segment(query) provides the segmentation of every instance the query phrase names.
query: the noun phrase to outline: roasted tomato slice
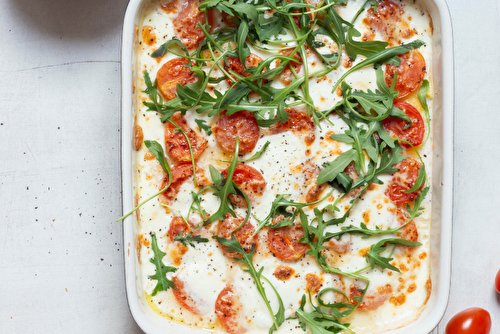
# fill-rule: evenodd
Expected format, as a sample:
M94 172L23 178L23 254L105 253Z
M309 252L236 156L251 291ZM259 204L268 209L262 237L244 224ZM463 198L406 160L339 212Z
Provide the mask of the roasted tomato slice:
M206 22L204 13L199 11L198 9L200 1L196 0L178 0L178 10L177 15L173 20L175 35L185 44L188 49L196 48L201 44L205 37L204 33L201 29L196 27L198 23L203 24ZM208 15L208 24L212 26L212 14L209 10Z
M369 311L374 310L378 308L386 302L391 296L393 292L391 285L387 284L386 286L377 287L375 291L371 292L367 292L362 300L360 305L358 306L358 310L363 311ZM352 298L362 296L362 292L361 292L359 287L355 285L350 287L350 295L352 304L357 305L357 301Z
M237 217L233 217L231 214L227 213L224 220L219 221L217 235L221 238L230 239L233 232L236 238L240 243L245 251L245 252L249 253L251 249L253 244L257 244L257 235L253 236L255 229L252 224L248 220L238 231L234 232L239 225L244 221L244 217L237 214ZM230 258L243 258L240 254L233 252L228 251L226 246L222 246L222 248L224 255Z
M249 199L251 201L262 195L266 186L266 182L264 178L260 172L256 169L250 166L243 164L238 164L235 169L233 176L233 180L236 184L245 194ZM239 195L230 194L229 198L233 204L243 208L247 207L247 203L243 196ZM228 174L227 168L222 174L227 178Z
M282 227L275 229L269 228L267 237L268 245L274 256L283 261L294 261L298 260L304 256L309 247L307 244L300 243L299 241L304 235L302 228L299 223L298 224ZM276 221L279 221L284 217L280 216Z
M181 280L176 276L172 278L172 280L175 285L175 289L173 289L173 292L174 296L179 304L181 305L186 309L195 314L199 314L200 313L196 305L196 303L194 299L186 292L184 286L184 282Z
M170 122L166 122L165 127L165 142L167 150L172 157L181 162L186 162L191 161L191 156L189 148L189 144L184 134L177 130L174 124ZM206 148L207 144L207 140L190 128L186 120L182 114L178 112L173 115L171 119L175 123L187 134L193 151L194 159L197 160Z
M214 130L216 140L222 150L228 153L234 153L236 144L236 137L239 136L239 154L251 152L255 147L259 138L259 126L253 114L247 111L243 110L233 114L230 116L226 116L226 110L221 114Z
M412 120L411 125L407 129L408 122L404 120L391 118L387 118L383 120L383 127L394 137L404 139L414 146L419 146L423 142L425 130L424 121L419 111L409 103L403 102L395 102L395 107L405 112L408 117ZM406 147L411 147L405 141L400 144Z
M172 182L170 186L164 193L160 194L159 198L160 202L168 204L175 199L182 185L187 179L193 175L193 167L191 163L183 163L176 166L171 169L172 177ZM202 169L197 167L196 170L196 174L198 186L202 187L208 184L208 180L206 178ZM167 186L168 182L168 177L165 177L162 184L160 190Z
M385 80L387 85L391 87L396 71L397 73L397 77L395 86L395 90L399 92L399 94L396 98L397 100L401 100L405 98L420 87L423 81L426 71L426 63L421 53L415 49L404 54L398 56L401 60L400 66L396 67L392 65L386 65L385 72Z
M233 57L228 57L226 62L230 65L224 64L224 68L226 71L230 69L240 75L246 77L250 76L252 74L245 72L246 68L257 67L262 60L262 58L252 53L246 58L245 62L245 66L243 66L239 58ZM226 78L226 81L230 86L233 85L233 81L229 78ZM238 79L234 76L231 77L238 82Z
M291 61L289 63L285 68L280 75L280 80L283 84L287 86L290 85L295 76L292 71L292 67L297 74L301 71L303 62L302 58L298 50L294 55L293 58L297 60L297 62ZM288 49L284 50L279 52L279 53L286 56L290 56L294 49ZM278 60L277 65L279 65L280 61L281 60Z
M413 201L417 197L421 190L421 188L414 192L410 193L405 193L404 191L410 190L416 182L420 166L419 162L413 158L409 157L393 166L394 167L400 170L394 174L390 182L386 191L386 194L393 203L398 204L404 204Z
M233 287L231 285L227 285L219 294L216 300L215 305L215 313L217 317L226 331L231 334L242 334L246 332L246 328L242 326L239 320L242 307L239 296L233 291Z
M311 117L304 112L298 111L292 108L287 108L283 109L288 113L288 120L285 122L278 122L272 125L269 129L272 134L282 133L287 131L298 132L313 132L315 128L315 124Z
M166 100L173 100L176 96L177 84L183 85L193 83L197 81L197 78L193 76L193 74L187 67L183 66L189 63L187 59L178 57L170 60L163 65L158 72L156 77L159 89L161 93Z

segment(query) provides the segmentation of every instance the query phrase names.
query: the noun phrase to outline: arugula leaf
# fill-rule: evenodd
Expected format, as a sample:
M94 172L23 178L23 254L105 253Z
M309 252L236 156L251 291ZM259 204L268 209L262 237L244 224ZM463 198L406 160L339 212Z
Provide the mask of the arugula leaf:
M321 202L332 194L331 190L327 195L320 199L314 202L306 203L295 202L285 198L291 195L289 194L278 194L275 199L272 203L270 213L261 221L259 223L254 234L255 236L261 228L265 226L275 229L293 224L297 215L302 208L316 204ZM275 224L271 224L272 219L281 216L284 218ZM291 212L286 209L292 208Z
M235 152L231 163L228 169L228 174L227 179L214 167L210 164L209 167L211 177L217 191L214 192L214 196L219 197L221 203L217 211L213 214L204 222L204 226L208 225L217 220L224 220L227 213L231 214L234 217L236 217L236 213L234 211L229 205L229 201L228 196L231 194L238 194L235 183L232 179L234 172L238 162L239 142L239 137L236 138Z
M168 50L172 44L179 46L185 54L187 56L189 56L189 52L188 52L187 48L181 40L174 36L172 39L163 44L156 50L151 54L151 57L156 58L163 57L168 51Z
M347 35L345 47L347 53L351 60L355 60L358 55L362 55L366 57L369 57L375 54L384 50L390 43L383 41L370 41L362 42L353 40L353 37L360 37L361 33L351 26L347 31Z
M212 133L211 127L210 126L206 124L206 120L200 119L195 119L195 121L200 129L201 130L205 131L208 134L206 135L211 135Z
M423 200L426 196L430 188L426 186L417 197L412 208L411 208L408 203L406 209L408 213L409 214L407 223L406 223L398 228L400 229L405 226L412 220L417 217L421 215L423 210L424 210L424 207L421 207Z
M206 238L202 238L200 235L192 236L192 233L194 232L190 232L184 236L182 236L183 231L180 231L178 235L174 237L174 241L177 241L187 247L187 243L188 244L194 248L195 248L194 242L196 242L200 243L200 242L204 243L210 241Z
M427 93L429 89L429 81L424 79L421 87L417 95L420 103L421 103L422 107L424 110L424 114L426 119L427 127L427 135L425 140L422 146L424 146L428 139L429 139L431 126L430 128L430 115L427 103Z
M357 162L358 154L355 149L351 149L344 152L332 162L328 162L323 165L324 169L320 171L320 172L317 178L317 184L320 184L333 181L340 173L344 171L347 166L352 162Z
M262 155L270 144L270 141L266 141L266 142L260 150L258 151L252 156L246 159L239 161L242 162L246 162L257 159L258 158Z
M330 309L334 310L334 315L324 312L320 307L313 304L311 296L309 291L309 300L313 310L309 312L305 311L304 307L306 303L306 296L303 295L300 306L296 311L295 316L290 319L298 319L299 324L304 331L308 328L311 330L312 334L326 334L346 332L348 333L355 334L353 331L348 328L351 324L347 323L342 323L337 319L344 316L345 313L351 313L356 307L348 303L339 303ZM341 313L337 308L346 308L347 311ZM339 290L333 289L324 289L322 291ZM318 301L320 300L319 293L318 295Z
M198 194L193 191L191 191L191 196L192 194L193 201L190 207L189 212L193 211L198 212L204 221L207 219L208 215L206 211L201 207L201 203L202 199L199 197L199 193L200 193L204 191L207 187L202 189ZM189 218L189 213L188 216Z
M372 55L368 57L364 60L355 65L345 72L332 88L332 92L336 92L335 91L339 84L343 82L347 76L356 71L360 69L369 65L378 63L387 62L397 55L405 53L412 49L418 48L425 43L421 41L417 40L410 43L403 45L385 49ZM400 62L399 58L392 60L392 64L399 66Z
M154 289L153 288L152 296L155 296L158 292L162 291L166 291L170 288L175 288L175 283L166 277L167 273L172 272L176 272L177 268L170 266L165 266L162 260L166 253L162 252L159 248L157 242L156 235L154 232L151 236L152 238L151 243L151 247L153 251L154 255L149 261L156 266L156 274L148 276L150 279L157 280L157 283Z
M285 310L283 302L276 290L269 280L261 275L265 267L261 267L258 271L253 264L253 256L255 252L255 244L253 244L249 253L247 254L233 233L231 236L231 240L216 236L212 237L217 240L219 243L228 248L228 251L237 253L242 256L242 258L236 257L233 259L247 266L248 267L242 270L249 273L254 280L257 289L262 297L273 320L273 326L270 328L269 333L276 331L285 320ZM278 310L275 314L272 309L267 295L261 281L261 278L267 281L274 291L278 300Z
M165 156L163 148L157 141L145 140L144 143L146 147L156 158L163 170L169 177L170 180L171 178L171 170L167 160Z
M343 226L339 232L329 232L325 234L325 240L329 240L333 238L340 240L343 235L347 233L354 235L361 235L362 238L365 239L375 235L392 234L398 234L402 233L398 231L401 227L395 228L389 228L384 230L376 226L374 230L370 229L362 222L359 227L352 225L347 226Z
M394 259L389 257L384 257L379 255L387 249L389 244L396 245L400 245L408 247L417 247L423 245L418 242L410 241L400 238L390 238L388 239L384 239L375 244L371 246L369 252L368 250L366 259L372 269L377 265L382 269L389 269L397 272L401 272L398 268L389 263Z

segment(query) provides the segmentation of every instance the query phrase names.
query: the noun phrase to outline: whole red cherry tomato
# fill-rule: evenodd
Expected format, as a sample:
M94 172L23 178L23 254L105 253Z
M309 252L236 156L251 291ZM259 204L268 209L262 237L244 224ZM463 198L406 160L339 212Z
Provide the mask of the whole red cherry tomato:
M495 287L497 292L500 293L500 269L497 273L495 280Z
M491 327L491 318L489 312L481 308L474 307L462 311L456 314L448 323L446 327L446 334L489 334Z

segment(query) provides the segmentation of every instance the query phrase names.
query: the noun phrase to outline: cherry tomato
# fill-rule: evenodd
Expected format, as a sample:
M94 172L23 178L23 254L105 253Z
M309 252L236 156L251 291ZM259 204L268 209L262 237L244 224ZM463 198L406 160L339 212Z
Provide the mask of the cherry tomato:
M235 57L228 57L227 60L229 66L226 64L224 64L224 68L226 71L230 69L238 74L242 76L247 77L251 75L250 73L246 72L246 68L257 67L262 60L262 58L252 53L246 58L245 63L245 68L242 64L240 59ZM233 85L233 81L229 78L226 78L226 81L230 86ZM237 81L238 81L237 77L231 76Z
M302 227L298 224L282 227L275 229L269 228L267 236L268 238L268 245L271 252L279 259L283 261L295 261L303 257L309 248L307 244L300 243L299 241L304 235ZM283 216L279 216L277 221L283 219Z
M288 119L285 123L279 122L272 125L269 129L272 134L282 133L286 131L301 132L307 132L305 131L313 132L315 128L314 121L306 113L298 111L294 109L290 108L283 109L288 113Z
M242 305L238 295L234 293L232 285L227 285L219 294L216 300L215 305L215 313L217 317L226 331L231 334L241 334L246 332L246 328L241 325L239 319L239 313L242 309Z
M255 229L251 223L248 220L238 231L234 232L234 235L238 241L239 241L246 253L249 253L251 249L253 244L257 244L257 235L253 236ZM231 214L227 213L223 221L219 221L217 233L218 237L227 239L231 239L231 234L232 236L234 230L244 221L244 217L237 214L237 217L233 217ZM233 252L228 251L226 246L222 246L222 248L224 255L230 258L243 258L239 253Z
M164 193L160 194L159 198L162 203L168 204L175 199L182 185L187 179L193 175L193 167L191 163L181 163L171 169L172 177L172 182L169 188ZM196 170L196 174L198 186L202 187L208 184L208 181L205 176L203 170L197 167ZM167 186L168 182L168 177L165 177L162 184L160 190ZM177 229L177 234L179 231Z
M176 91L178 83L182 85L193 83L197 81L197 78L193 76L193 73L186 67L184 65L189 63L187 59L178 57L170 60L163 65L157 73L157 77L158 87L161 93L166 100L173 100L176 96Z
M396 71L397 73L397 79L394 89L400 93L395 99L401 100L407 97L411 93L417 90L422 84L426 71L426 64L422 55L419 51L413 50L398 56L401 60L400 66L396 67L392 65L387 65L385 71L385 80L387 85L391 86Z
M404 204L413 201L417 197L421 190L421 188L415 192L409 193L403 192L412 188L417 179L420 166L419 162L413 158L409 157L392 167L397 168L400 170L394 174L385 193L394 204Z
M165 125L165 139L166 149L172 157L181 162L187 162L191 161L191 156L188 142L184 134L178 131L174 124L168 121ZM194 159L197 160L206 148L207 144L207 140L198 134L192 129L188 125L184 117L181 113L175 113L171 119L175 123L186 133L190 141L193 151Z
M196 27L197 23L205 24L205 13L199 11L198 9L200 1L196 0L185 0L177 2L179 3L177 16L173 20L175 35L185 44L188 49L196 48L201 44L205 37L204 33L201 29ZM211 21L213 21L212 14L209 10L208 15L209 25L213 25Z
M258 196L262 196L263 193L266 186L266 182L264 178L260 172L256 169L250 166L243 164L238 164L235 169L233 176L233 180L240 189L246 194L250 201L255 200ZM247 207L247 203L243 196L239 195L230 194L229 197L232 203L240 207L245 208ZM222 172L224 177L228 177L228 169Z
M446 334L489 334L491 327L491 318L489 312L481 308L473 307L462 311L453 316L448 323L446 327Z
M496 290L499 294L500 292L500 269L497 273L495 280L495 284Z
M405 112L407 116L412 120L410 128L405 128L408 122L404 120L391 118L387 118L382 121L384 127L392 136L406 140L414 146L419 146L423 142L425 130L424 121L419 111L409 103L403 102L398 102L393 106ZM411 147L406 143L401 141L401 145L407 147Z
M172 278L172 280L175 285L175 289L173 289L173 293L178 303L186 309L195 314L199 314L200 312L197 307L196 304L195 300L187 293L184 287L184 282L181 280L176 276Z
M232 114L231 116L226 116L226 110L221 114L214 130L215 138L222 150L228 153L235 153L236 138L238 135L240 144L239 149L240 154L251 152L255 147L259 138L259 126L252 113L244 110Z

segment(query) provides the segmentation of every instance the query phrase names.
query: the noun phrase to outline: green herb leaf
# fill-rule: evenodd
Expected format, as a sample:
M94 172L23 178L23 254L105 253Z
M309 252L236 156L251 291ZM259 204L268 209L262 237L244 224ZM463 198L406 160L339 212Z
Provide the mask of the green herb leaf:
M247 266L244 270L245 272L249 273L254 280L256 287L263 299L268 309L273 321L273 325L268 332L271 333L278 329L285 319L285 310L283 302L276 290L269 280L261 275L265 267L261 267L258 271L253 264L253 257L255 250L255 244L253 244L249 253L246 253L242 246L233 234L231 236L231 240L214 236L214 238L221 244L226 247L229 252L234 252L240 255L243 258L236 257L233 259ZM278 310L275 314L269 302L266 292L261 282L261 278L266 280L276 294L278 301Z
M360 235L364 239L377 235L392 234L400 234L399 228L391 228L383 230L376 226L374 230L370 229L362 222L359 227L352 225L347 226L343 226L339 232L328 232L325 236L325 240L329 240L333 238L340 240L343 235L347 233L354 235Z
M210 164L209 168L212 180L214 183L217 190L213 195L219 197L221 203L219 209L206 220L205 219L204 226L208 225L217 220L223 220L228 212L234 217L236 217L236 213L234 211L229 205L229 201L228 196L231 194L238 194L234 182L232 179L234 172L238 162L239 143L239 139L237 136L236 139L235 152L231 164L228 169L228 174L227 179L224 179L223 175L214 167Z
M206 120L200 119L195 119L195 121L200 129L200 131L202 130L206 132L208 134L206 135L211 135L212 133L211 127L206 124Z
M353 37L360 37L361 33L357 30L352 27L347 30L347 35L345 47L348 55L354 61L358 55L362 55L366 57L369 57L375 54L384 50L390 43L383 41L370 41L362 42L353 40Z
M423 145L422 146L426 143L430 135L430 115L427 103L427 93L429 89L429 81L424 79L421 87L417 95L420 102L424 110L424 114L426 119L427 127L427 135Z
M168 51L168 50L172 44L176 45L180 47L184 52L186 56L189 56L189 53L186 47L183 42L178 39L175 35L172 39L167 42L163 44L156 50L151 54L151 57L156 58L164 56Z
M155 233L153 233L152 236L151 245L154 255L149 261L156 266L156 274L148 276L150 279L157 280L157 283L154 289L153 288L152 296L155 296L158 292L162 291L166 291L170 288L175 288L175 283L166 277L167 273L172 272L176 272L177 268L170 266L165 266L162 260L166 254L159 249Z
M418 242L410 241L400 238L391 238L389 239L384 239L375 244L371 246L369 251L367 253L367 261L372 269L377 265L382 269L389 269L397 272L401 272L398 268L388 262L394 259L389 257L384 257L379 255L387 249L389 244L396 245L400 245L408 247L417 247L423 245Z
M167 175L171 176L171 172L170 167L164 153L163 147L156 141L146 140L145 139L144 143L146 147L156 158L163 170Z
M241 162L246 162L254 160L260 157L265 151L270 144L269 140L268 142L267 140L266 142L260 150L258 151L252 156L246 159L242 160L239 161Z
M200 235L192 236L192 233L194 232L190 232L184 236L182 236L183 231L180 231L178 235L174 237L174 241L177 241L187 247L188 244L194 248L195 248L195 246L194 242L203 243L210 241L206 238L202 238Z

